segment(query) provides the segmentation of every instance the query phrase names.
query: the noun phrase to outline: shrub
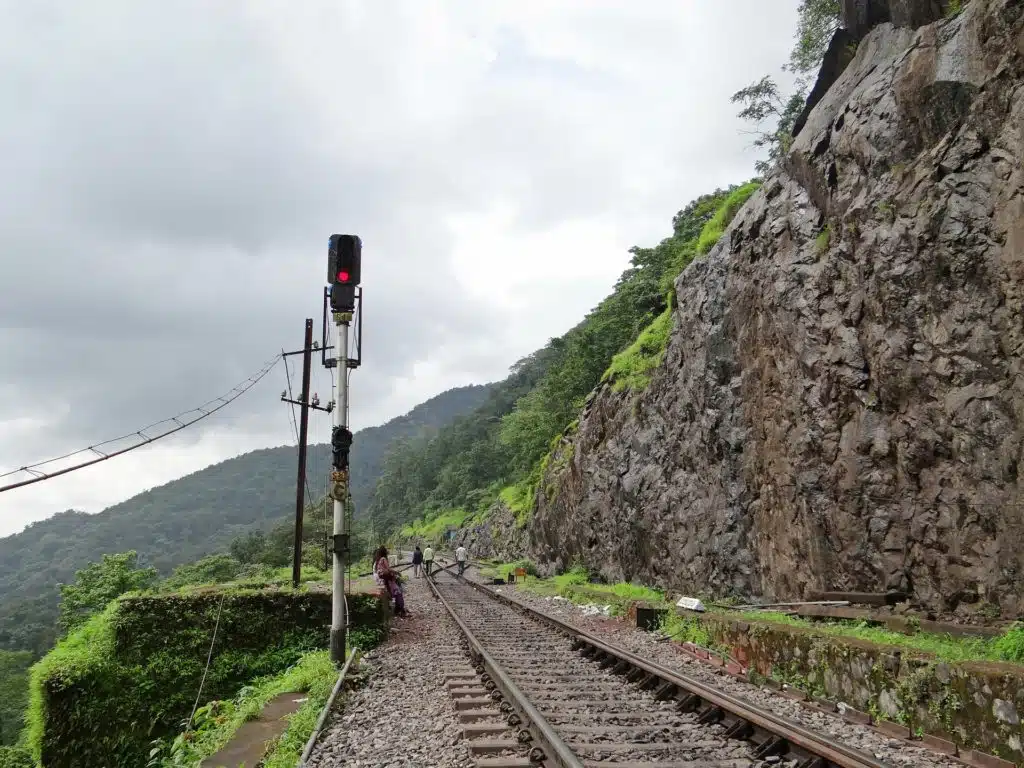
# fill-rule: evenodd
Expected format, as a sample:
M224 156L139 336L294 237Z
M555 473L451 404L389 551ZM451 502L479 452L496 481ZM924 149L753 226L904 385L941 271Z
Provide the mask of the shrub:
M177 589L186 585L193 585L223 583L238 577L242 570L243 566L235 557L225 554L215 554L202 559L194 563L183 565L177 568L170 577L161 584L162 589Z
M138 768L146 763L150 741L180 730L199 693L215 626L218 631L199 703L232 698L244 684L256 678L275 675L293 665L306 652L327 647L331 611L329 594L275 590L262 591L237 589L172 595L122 597L59 643L57 647L32 669L27 741L34 758L48 768L71 768L82 764L120 768ZM351 595L348 599L353 629L386 622L386 606L370 595Z

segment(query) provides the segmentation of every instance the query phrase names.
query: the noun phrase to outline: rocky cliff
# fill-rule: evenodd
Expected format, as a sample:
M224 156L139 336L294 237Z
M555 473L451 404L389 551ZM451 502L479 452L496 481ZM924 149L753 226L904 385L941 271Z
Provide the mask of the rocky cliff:
M515 514L503 502L498 501L488 510L488 514L481 522L472 524L459 531L455 542L464 546L473 558L493 559L508 562L517 560L523 557L527 546L527 528L517 523Z
M1024 609L1024 175L1024 4L1018 0L971 0L955 18L877 22L855 31L856 51L820 92L786 158L735 218L716 247L677 278L673 333L661 365L644 392L598 390L542 482L530 530L529 554L552 568L579 557L609 578L632 578L685 590L798 598L815 589L908 590L919 604L938 610L964 612L995 603L1008 615Z

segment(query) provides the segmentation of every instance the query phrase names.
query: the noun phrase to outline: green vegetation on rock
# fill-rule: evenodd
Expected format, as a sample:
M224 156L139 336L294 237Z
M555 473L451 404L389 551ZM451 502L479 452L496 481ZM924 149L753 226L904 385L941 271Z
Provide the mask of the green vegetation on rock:
M660 365L666 349L672 325L673 310L669 306L648 327L643 330L635 342L613 358L611 364L603 376L603 380L611 381L614 392L629 389L639 391L645 389L649 382L651 372Z
M725 200L717 209L713 217L705 224L697 241L697 249L699 253L706 254L714 247L736 214L760 186L760 181L751 181L732 190Z
M415 539L434 544L440 543L445 532L450 529L457 529L463 524L469 515L465 510L459 509L439 511L424 519L418 520L402 528L400 533L403 538L411 540Z
M1015 625L1002 634L994 638L974 637L955 637L950 635L918 631L908 634L897 632L862 621L815 621L787 614L769 611L742 611L721 614L753 622L767 622L802 628L824 636L856 639L931 655L944 661L993 661L1024 662L1024 626Z

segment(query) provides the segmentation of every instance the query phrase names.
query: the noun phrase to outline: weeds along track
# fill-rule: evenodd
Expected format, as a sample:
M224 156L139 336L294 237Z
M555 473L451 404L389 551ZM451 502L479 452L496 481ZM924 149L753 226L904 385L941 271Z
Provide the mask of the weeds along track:
M647 661L576 628L513 601L482 586L441 571L429 580L435 595L459 625L474 669L450 676L447 683L480 768L511 768L541 765L568 768L748 768L766 766L801 768L883 768L884 764L718 690Z

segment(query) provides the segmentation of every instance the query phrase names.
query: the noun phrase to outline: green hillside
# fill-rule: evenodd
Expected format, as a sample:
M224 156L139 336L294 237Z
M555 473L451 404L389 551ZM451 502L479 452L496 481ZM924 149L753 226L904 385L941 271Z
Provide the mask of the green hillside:
M296 464L295 445L253 451L186 476L92 515L69 510L34 524L19 533L0 540L0 648L41 653L53 645L58 601L57 584L71 580L75 571L109 553L136 550L141 562L167 573L176 566L228 547L235 538L254 530L269 530L293 513ZM352 487L357 517L365 510L385 456L393 441L433 434L452 419L477 407L487 397L491 387L475 385L448 390L381 426L364 429L356 434L352 450ZM320 444L309 449L308 475L313 498L321 497L329 462L329 446Z

